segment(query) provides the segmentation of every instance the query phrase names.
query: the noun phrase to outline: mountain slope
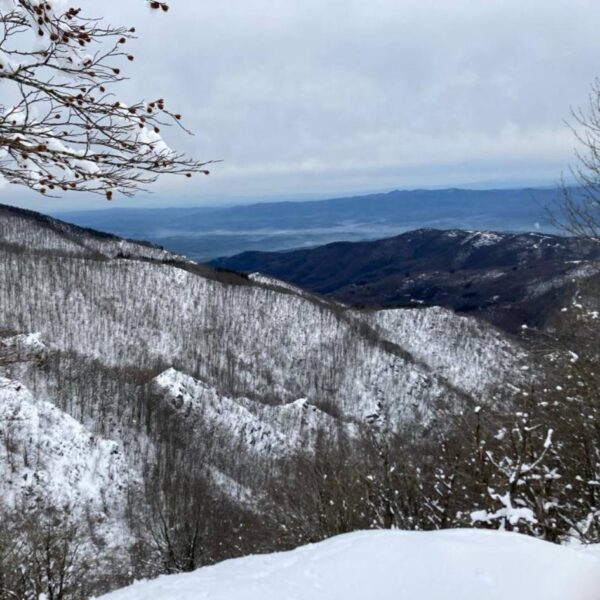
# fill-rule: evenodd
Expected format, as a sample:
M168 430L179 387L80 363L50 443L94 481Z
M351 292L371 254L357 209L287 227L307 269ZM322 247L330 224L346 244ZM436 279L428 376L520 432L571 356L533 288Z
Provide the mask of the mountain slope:
M95 534L114 550L128 537L123 522L127 491L137 476L129 467L121 445L116 442L99 438L81 424L49 402L37 400L19 381L0 378L0 437L3 441L5 450L0 457L0 506L5 510L26 513L41 509L48 512L55 509L67 512L74 521L85 519Z
M250 533L265 530L265 520L277 518L288 501L286 483L309 485L309 474L342 447L346 464L362 460L361 449L375 435L393 436L407 430L419 438L444 432L449 416L477 406L498 406L513 397L517 386L531 377L523 368L533 360L518 342L485 324L438 309L381 312L354 310L266 277L245 277L201 266L156 248L112 238L4 207L0 218L0 375L8 391L0 399L2 414L22 416L27 425L22 427L8 463L3 464L4 486L0 509L7 510L28 498L28 478L35 477L37 504L62 507L72 501L96 554L115 550L120 558L104 561L126 582L129 572L155 574L165 568L157 541L167 533L152 528L172 518L167 534L201 516L211 561L261 546ZM143 560L138 558L131 538L145 548ZM87 519L103 524L102 535L87 524ZM29 472L32 454L39 456L39 466ZM300 510L304 495L297 494L295 507ZM282 537L277 524L267 534ZM326 481L315 473L313 483ZM276 540L279 548L291 542Z
M382 307L410 306L415 304L438 305L482 317L511 331L516 331L524 323L542 326L555 303L570 293L570 282L600 275L600 246L592 242L535 233L518 234L425 229L411 232L392 238L370 242L332 244L313 249L276 253L253 252L211 261L214 266L245 272L259 272L303 288L349 304Z
M268 281L251 281L195 268L155 249L128 242L128 259L119 252L120 240L100 236L3 208L4 240L0 245L0 327L17 332L39 331L49 350L42 371L33 361L15 366L10 374L21 379L41 399L49 400L102 435L127 443L133 463L148 450L139 433L140 416L147 412L147 385L155 397L173 397L174 389L187 388L186 407L202 406L202 420L210 408L221 422L223 447L239 447L240 413L246 428L261 427L275 443L291 448L309 447L316 431L334 432L338 420L348 425L376 415L395 429L408 422L426 424L436 412L462 403L496 402L507 394L502 382L509 372L513 380L527 358L519 346L487 327L440 311L371 314L351 311ZM227 464L216 460L215 466L227 473ZM184 421L192 410L186 408L178 418ZM241 453L249 458L257 451L248 449ZM299 424L310 415L310 425ZM70 246L75 235L78 250ZM286 406L286 411L269 407ZM469 344L460 342L467 335Z
M202 378L225 392L257 398L270 403L285 403L304 397L317 404L326 397L350 417L359 418L371 410L379 393L394 395L393 413L400 416L405 406L418 402L426 413L429 398L454 396L432 368L415 359L398 339L394 348L373 333L361 315L290 293L283 294L262 285L232 285L210 280L171 264L126 259L100 260L78 257L68 260L52 253L18 252L2 249L1 285L2 326L22 331L39 331L52 349L98 360L108 366L151 368L161 364L179 365L184 372Z
M214 388L173 369L169 369L153 380L156 391L179 412L185 414L186 418L196 418L202 421L202 425L211 429L222 447L243 445L245 452L251 453L254 460L260 461L271 455L282 456L304 452L314 452L316 440L320 433L335 435L336 419L330 415L309 404L304 398L283 405L273 406L245 398L228 398L219 394Z
M427 363L437 373L443 376L456 387L467 393L479 394L483 390L493 389L499 381L503 381L507 373L512 373L511 379L514 383L519 381L519 376L513 372L520 366L515 361L515 356L519 356L525 365L527 358L525 351L515 354L515 345L498 331L475 319L458 316L450 310L438 307L424 309L393 309L376 311L373 318L381 334L391 341L402 345L415 357Z
M69 224L35 212L0 204L0 240L5 244L9 244L32 251L50 251L71 255L90 256L111 258L116 256L162 260L177 258L161 248L149 243L126 240L113 235Z

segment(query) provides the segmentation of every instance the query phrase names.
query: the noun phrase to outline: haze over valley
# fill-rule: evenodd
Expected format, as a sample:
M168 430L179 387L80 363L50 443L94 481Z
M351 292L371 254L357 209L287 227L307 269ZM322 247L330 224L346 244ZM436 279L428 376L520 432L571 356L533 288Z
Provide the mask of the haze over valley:
M539 189L471 190L459 189L402 191L317 201L267 203L222 207L200 207L148 209L105 209L100 211L56 212L56 216L75 224L116 234L123 237L149 240L197 261L204 261L249 250L268 251L316 246L336 241L355 241L383 238L419 228L488 230L521 232L526 231L555 232L548 211L557 204L561 193L556 187Z

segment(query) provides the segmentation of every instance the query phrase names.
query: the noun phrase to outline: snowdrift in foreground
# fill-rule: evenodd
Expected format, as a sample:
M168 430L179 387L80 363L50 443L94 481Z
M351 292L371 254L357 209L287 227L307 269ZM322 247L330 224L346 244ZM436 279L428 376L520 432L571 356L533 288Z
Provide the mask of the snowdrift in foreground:
M516 534L476 530L453 530L425 533L386 531L373 531L348 534L289 552L231 560L187 574L162 577L154 581L142 582L104 596L102 600L448 600L532 600L536 598L547 600L600 600L600 557L584 551L562 547Z

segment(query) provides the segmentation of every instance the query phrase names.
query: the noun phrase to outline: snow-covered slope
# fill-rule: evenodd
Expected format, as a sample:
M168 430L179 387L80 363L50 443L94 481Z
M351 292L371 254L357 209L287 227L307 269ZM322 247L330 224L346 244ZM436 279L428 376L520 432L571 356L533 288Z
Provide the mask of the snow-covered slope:
M4 509L24 511L46 507L62 508L75 518L84 516L98 523L118 522L122 517L128 485L135 478L118 443L100 438L74 419L48 402L36 400L28 389L17 381L0 377L0 438L2 445L0 456L0 504Z
M185 418L200 420L204 429L209 429L222 447L243 448L245 453L256 454L255 461L270 455L277 457L314 451L317 436L321 433L336 436L338 422L334 417L309 404L304 398L286 404L273 406L246 398L230 398L222 395L213 387L171 368L153 380L154 388L167 402ZM342 426L350 435L354 428L349 424Z
M181 371L198 378L229 395L251 397L274 405L306 397L315 406L333 405L348 418L362 419L383 407L392 424L409 418L427 421L434 406L451 405L460 400L460 393L437 370L437 360L430 365L410 355L410 340L395 337L395 345L386 344L359 313L350 314L336 306L254 285L229 285L168 264L131 260L98 260L34 254L15 253L0 249L0 301L3 308L0 327L41 332L49 347L59 352L73 352L110 366L148 368L176 366ZM455 380L466 368L476 383L472 358L465 350L448 347L447 361L454 364ZM485 395L482 389L473 390L486 401L490 385L486 385ZM445 333L441 327L431 333L431 341ZM520 359L518 349L514 347L514 364ZM428 339L421 337L420 343L427 345ZM487 351L494 354L497 343ZM453 324L448 318L448 335ZM515 366L502 362L512 371Z
M486 323L470 318L458 316L450 310L439 307L418 309L392 309L375 312L375 323L384 337L400 345L411 352L415 357L429 365L435 372L444 376L456 387L468 393L488 392L500 381L506 380L506 373L512 374L509 382L514 385L520 382L518 359L526 360L525 352L519 350L505 336Z
M282 291L288 291L301 296L311 294L307 291L278 279L264 275L257 272L248 274L249 279L257 283L273 287Z
M196 452L209 467L207 474L216 490L244 507L256 511L266 510L270 500L265 492L280 464L285 471L285 461L303 456L314 459L320 438L336 443L342 433L351 440L358 436L357 427L352 423L341 421L313 405L303 398L284 404L271 405L245 397L227 397L206 383L171 368L157 376L152 383L153 392L162 405L178 415L192 435L190 443L197 448Z
M286 470L285 460L317 455L318 443L335 441L340 434L351 438L358 427L376 421L394 429L427 427L442 411L494 402L506 394L505 380L516 381L526 358L518 344L485 325L441 310L362 313L264 278L246 279L181 261L161 250L78 229L34 214L2 207L0 211L0 375L8 381L0 410L18 414L19 447L4 470L3 491L6 498L23 497L23 485L35 476L37 491L51 503L75 502L109 516L122 510L123 489L137 478L135 472L149 474L159 462L168 473L176 454L180 469L194 468L233 502L254 509L276 486L274 476ZM35 453L40 462L33 472L26 464Z
M597 600L600 593L600 558L584 552L557 546L516 534L475 530L454 530L441 532L420 532L377 531L348 534L289 552L232 560L188 574L164 577L154 581L141 582L103 597L102 600L429 600Z
M114 257L118 256L162 260L180 258L154 245L124 240L114 236L79 227L30 211L18 209L0 204L0 241L34 251L53 251L69 255Z

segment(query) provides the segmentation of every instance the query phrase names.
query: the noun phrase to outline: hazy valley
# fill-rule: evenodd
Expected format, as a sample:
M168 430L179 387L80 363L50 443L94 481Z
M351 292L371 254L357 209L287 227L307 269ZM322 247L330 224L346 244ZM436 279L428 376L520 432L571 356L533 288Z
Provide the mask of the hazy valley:
M228 207L173 207L158 209L128 209L122 208L54 213L57 217L84 227L90 227L122 236L150 240L197 261L202 261L253 250L265 251L312 247L337 241L357 241L389 237L404 232L421 228L491 230L520 232L537 230L547 232L556 231L547 212L560 200L560 192L553 188L533 189L481 190L458 189L401 191L315 201L269 202Z

